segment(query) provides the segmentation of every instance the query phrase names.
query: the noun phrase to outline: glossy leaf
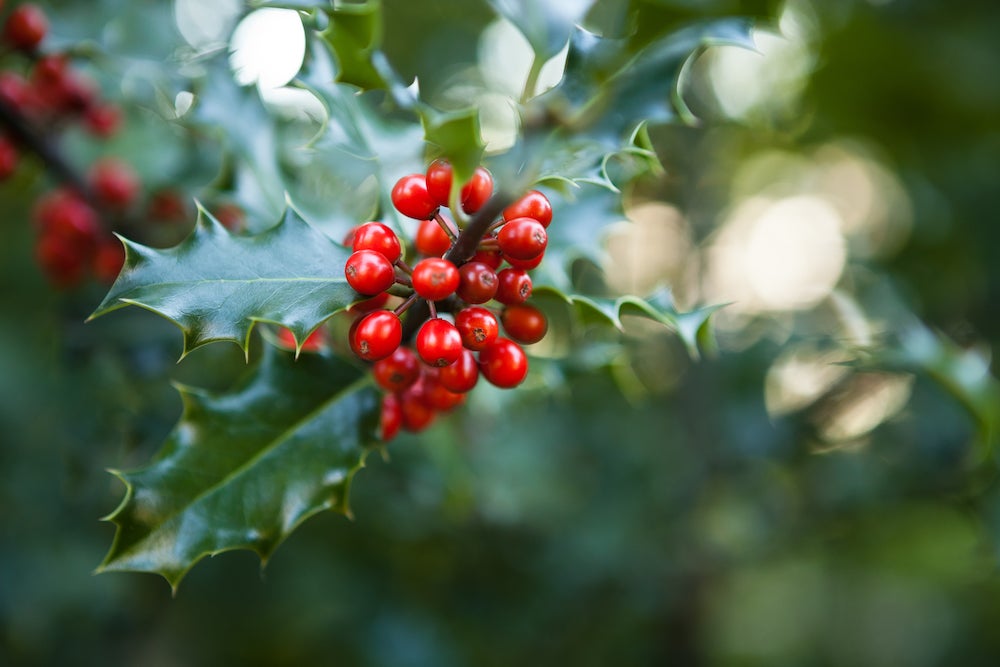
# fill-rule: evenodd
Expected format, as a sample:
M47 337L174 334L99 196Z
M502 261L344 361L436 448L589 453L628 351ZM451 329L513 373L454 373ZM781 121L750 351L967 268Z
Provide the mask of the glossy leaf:
M291 329L300 342L323 321L358 298L343 276L348 251L308 225L294 210L288 209L281 223L255 236L233 235L203 209L194 232L179 245L162 251L125 240L126 258L122 272L91 318L131 304L146 308L174 322L184 333L184 354L201 345L215 341L233 341L246 350L253 325L259 321L278 323Z
M581 324L586 325L598 324L612 326L620 331L624 329L622 316L635 316L656 321L674 331L683 342L692 358L698 359L702 353L715 354L715 343L710 324L710 317L723 305L713 305L682 313L675 309L669 290L660 290L647 298L624 296L615 298L586 296L577 294L566 294L552 287L542 286L535 290L533 298L538 299L554 298L572 306Z
M214 395L180 386L184 414L153 461L145 467L125 472L113 471L127 486L122 503L107 519L118 526L114 541L98 572L131 571L160 573L175 590L185 573L202 557L237 548L255 551L265 563L273 551L300 523L319 511L330 510L350 515L348 496L351 481L373 444L378 420L378 393L358 369L338 359L309 354L298 360L269 346L250 379L226 394Z

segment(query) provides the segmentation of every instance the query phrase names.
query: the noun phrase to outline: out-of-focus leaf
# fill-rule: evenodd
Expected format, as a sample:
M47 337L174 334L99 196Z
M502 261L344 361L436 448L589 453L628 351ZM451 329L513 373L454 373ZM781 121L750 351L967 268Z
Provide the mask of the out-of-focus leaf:
M328 509L349 515L348 493L352 477L361 466L374 440L378 417L378 394L358 369L341 360L312 354L298 360L269 346L261 362L247 382L228 393L216 395L185 387L179 388L185 408L182 417L151 464L135 470L115 473L128 487L122 504L107 518L118 526L114 541L98 572L131 571L159 573L175 589L184 575L201 557L235 549L254 550L264 561L297 526L315 513Z
M535 298L556 298L572 306L582 324L587 325L597 324L610 325L619 330L625 330L621 318L627 315L640 317L658 322L676 332L683 342L692 358L699 359L701 352L712 354L715 349L709 318L723 305L714 305L683 313L676 311L669 290L660 290L646 299L634 296L624 296L615 298L586 296L577 294L568 294L549 286L541 286L534 291Z
M246 350L253 325L259 321L278 323L292 330L300 344L323 321L358 298L347 283L343 271L349 252L310 226L289 208L281 222L269 230L253 236L233 235L204 210L193 233L179 245L162 251L125 240L126 258L122 273L91 317L96 317L127 305L141 306L173 321L184 334L184 354L201 345L220 340L234 341Z
M522 0L490 0L490 4L498 13L516 26L531 45L535 53L535 57L543 62L557 54L565 45L576 24L581 22L595 0L562 0L552 1Z

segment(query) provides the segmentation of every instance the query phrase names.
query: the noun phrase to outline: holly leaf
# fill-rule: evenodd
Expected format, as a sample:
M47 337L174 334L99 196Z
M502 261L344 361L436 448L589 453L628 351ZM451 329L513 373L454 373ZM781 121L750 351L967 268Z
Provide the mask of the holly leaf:
M474 107L455 112L443 113L432 109L424 105L420 113L427 143L434 147L438 156L447 158L453 167L455 184L466 183L481 163L485 145L481 137L478 111Z
M381 0L364 0L360 2L342 2L326 9L330 25L320 34L333 49L338 65L337 81L356 86L363 90L388 89L395 84L395 75L380 49L382 38Z
M151 464L131 471L110 471L127 485L121 505L105 519L118 526L113 543L97 572L128 571L158 573L175 589L192 566L203 557L234 549L254 550L265 564L278 545L301 523L319 511L330 510L350 516L348 493L353 478L375 441L379 410L378 393L360 370L339 358L310 355L296 360L268 345L261 361L247 381L227 393L212 395L198 389L178 387L183 403L183 415Z
M560 0L556 2L537 2L537 0L490 0L490 4L496 12L514 24L527 40L534 51L537 59L548 60L563 49L576 24L583 20L595 0Z
M184 355L200 346L214 341L229 340L247 350L251 330L257 321L277 323L292 330L299 344L328 317L351 304L358 296L347 283L343 270L350 252L310 226L290 207L279 224L254 236L233 235L203 208L193 232L180 245L160 251L122 238L127 256L121 273L90 319L128 305L144 307L172 321L184 332Z
M533 299L555 299L571 306L582 325L609 325L624 332L623 316L634 316L658 322L675 332L684 344L692 358L699 359L702 353L715 354L716 346L710 323L710 317L724 305L713 305L682 313L675 308L669 290L663 289L646 298L634 296L602 297L567 294L551 286L540 286L533 291Z

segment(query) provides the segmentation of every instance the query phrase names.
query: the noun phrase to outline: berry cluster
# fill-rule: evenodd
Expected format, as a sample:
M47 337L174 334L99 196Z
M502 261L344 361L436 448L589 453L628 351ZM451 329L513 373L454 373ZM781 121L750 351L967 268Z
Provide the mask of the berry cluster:
M403 258L404 246L393 230L380 222L368 222L356 228L345 241L354 249L344 268L349 285L367 299L351 308L359 314L349 332L349 343L356 356L371 363L375 381L386 391L382 409L382 440L388 441L402 428L416 432L428 427L436 414L460 405L481 376L496 387L511 388L521 384L528 371L528 361L521 344L537 343L546 334L548 323L542 312L526 302L533 291L529 271L540 264L547 244L547 228L552 218L552 207L543 193L532 190L503 210L501 216L477 232L461 223L465 214L476 214L493 195L493 177L483 166L452 196L453 169L446 160L434 160L425 173L401 177L392 190L392 204L403 215L421 221L413 237L413 247L419 257L411 268ZM421 300L426 302L428 315L416 330L411 344L404 344L404 326L400 316ZM441 213L443 208L460 207L459 223ZM387 306L391 292L401 303L392 310Z
M0 76L0 182L13 177L22 161L22 153L32 152L62 184L39 197L32 212L37 234L35 258L51 283L60 288L70 288L82 282L89 275L109 284L117 277L124 260L123 246L111 235L111 229L124 229L139 213L157 222L176 223L189 220L187 198L172 190L155 191L143 204L140 179L126 160L102 158L78 172L58 150L57 141L62 131L76 125L101 141L116 135L123 122L119 107L100 98L97 85L72 65L70 54L45 52L43 48L48 29L47 15L37 6L26 2L11 8L2 22L0 41L6 48ZM233 229L243 225L242 210L225 203L215 212L222 223Z

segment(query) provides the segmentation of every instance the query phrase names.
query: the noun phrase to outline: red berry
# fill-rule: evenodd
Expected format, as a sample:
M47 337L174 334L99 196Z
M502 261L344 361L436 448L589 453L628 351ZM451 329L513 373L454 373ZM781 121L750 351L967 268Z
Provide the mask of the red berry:
M503 258L499 250L495 249L480 249L474 254L470 260L470 262L480 262L485 264L496 271L503 262Z
M518 259L505 255L502 256L505 261L513 268L528 271L532 270L541 264L545 255L543 253L531 259L526 260Z
M97 247L102 232L97 215L93 209L77 195L65 190L57 190L43 196L37 203L33 215L40 228L43 235L49 235L62 239L85 259L89 259Z
M424 391L422 396L423 402L431 408L435 410L444 412L452 409L464 402L465 398L463 393L451 391L440 382L439 377L429 376L424 377Z
M381 253L391 263L396 262L402 254L402 250L398 237L392 229L379 222L368 222L355 229L352 245L354 251L365 250L371 250Z
M359 301L352 304L347 308L347 312L358 314L362 314L383 308L390 297L389 292L383 292L370 298Z
M31 101L32 93L25 79L18 74L7 70L0 72L0 101L18 111L24 112Z
M448 321L438 318L433 318L426 321L421 327L417 334L415 344L417 353L424 362L431 366L440 367L453 363L461 356L463 349L463 341L458 329Z
M110 284L115 281L122 269L125 259L125 251L122 243L113 237L100 243L93 258L93 268L95 275L99 281Z
M34 4L24 3L15 8L8 17L3 30L4 39L15 48L27 51L33 50L44 38L48 29L48 21L43 11Z
M442 258L431 257L420 260L413 268L412 279L413 288L417 294L427 300L436 301L444 299L453 294L458 287L460 279L458 270L453 263Z
M432 220L423 220L420 224L416 235L414 239L414 244L418 252L424 255L440 257L450 248L452 243L450 238L436 221Z
M479 364L482 375L491 383L498 387L505 388L511 388L520 384L527 375L528 367L527 358L522 348L514 341L504 338L499 338L479 353Z
M525 304L516 304L505 307L500 316L501 322L506 333L515 341L525 344L532 344L541 340L547 332L548 324L547 319L543 313L532 306Z
M421 366L416 354L409 348L400 346L390 355L378 361L373 365L372 370L375 381L383 388L391 392L400 392L413 384L420 378Z
M403 412L400 398L393 394L387 394L383 399L380 417L380 429L379 438L384 442L389 442L397 435L403 423Z
M51 83L57 83L61 81L65 74L68 67L68 60L66 56L61 54L47 54L38 59L33 70L33 76L36 81Z
M150 197L146 209L147 215L153 220L165 222L177 222L184 221L187 216L187 209L184 198L179 192L169 189L155 191Z
M86 268L86 258L80 251L64 238L49 234L43 234L39 239L36 248L36 259L41 267L52 283L61 288L68 288L76 285L82 281Z
M364 295L376 295L385 291L395 283L395 270L393 264L382 254L373 250L358 250L351 255L346 262L344 271L347 281L354 290Z
M504 255L520 260L530 260L537 257L543 253L547 244L547 234L543 225L532 218L522 217L509 221L502 226L497 236L500 249Z
M13 175L16 170L20 157L18 149L10 139L0 134L0 180L5 180Z
M502 270L497 274L498 280L498 287L495 299L500 302L508 305L522 303L528 299L532 292L532 282L530 276L522 269L508 268Z
M400 394L403 428L412 432L419 432L428 427L434 421L435 411L425 402L426 390L422 379Z
M212 211L212 214L220 224L228 230L236 232L243 231L246 226L246 216L242 207L237 204L229 202L225 202L217 205Z
M130 166L125 162L109 158L105 158L95 163L90 169L89 178L91 184L97 197L111 206L122 208L126 207L133 202L140 188L138 177Z
M474 387L478 379L479 373L477 362L472 352L466 349L455 362L440 369L438 375L438 382L451 392L460 393L466 393Z
M450 193L453 180L453 171L452 167L448 161L440 158L435 160L429 165L425 176L426 188L429 195L440 206L449 206Z
M460 282L457 291L458 297L470 304L484 303L492 299L496 293L498 284L497 276L493 269L483 263L473 261L462 265L459 269Z
M380 310L368 314L358 320L350 338L352 349L359 358L368 361L375 361L390 356L399 346L402 339L402 325L397 315L391 311L385 310Z
M319 352L326 346L326 339L325 329L320 327L307 336L303 342L300 349L306 352ZM291 350L296 350L296 340L292 331L287 328L283 327L278 330L277 338L282 347Z
M455 316L455 322L465 348L476 351L481 350L497 338L499 329L498 321L493 313L484 307L473 306L460 310Z
M89 132L98 137L103 138L108 138L114 135L120 127L122 118L120 109L116 106L111 104L97 104L88 106L85 112L83 120L85 126Z
M471 179L463 187L461 191L461 203L463 211L467 213L474 213L480 209L488 200L492 194L493 188L493 178L489 171L482 167L477 167Z
M439 207L428 193L424 174L412 174L400 178L394 186L391 193L391 199L396 209L405 216L420 220L432 218Z
M503 210L503 220L511 221L516 218L525 217L532 218L548 228L552 218L552 208L550 202L544 194L536 190L532 190Z

